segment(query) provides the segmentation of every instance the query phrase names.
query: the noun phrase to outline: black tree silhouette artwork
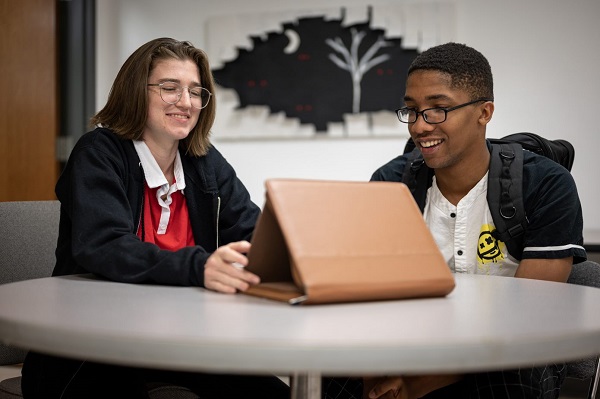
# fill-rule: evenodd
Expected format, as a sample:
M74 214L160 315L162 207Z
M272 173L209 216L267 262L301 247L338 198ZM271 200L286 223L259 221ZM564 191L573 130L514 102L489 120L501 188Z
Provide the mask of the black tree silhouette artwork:
M402 38L386 38L383 30L370 28L370 21L343 27L343 13L340 19L327 20L323 17L305 17L291 23L282 23L282 32L268 32L265 37L251 36L253 46L251 50L239 49L237 58L224 64L222 68L213 70L216 82L220 86L233 89L237 92L239 99L238 108L256 105L268 106L271 113L284 112L287 117L296 118L303 124L314 124L317 133L326 132L329 122L344 122L344 114L369 113L385 110L392 111L402 105L407 68L418 53L416 49L403 49Z

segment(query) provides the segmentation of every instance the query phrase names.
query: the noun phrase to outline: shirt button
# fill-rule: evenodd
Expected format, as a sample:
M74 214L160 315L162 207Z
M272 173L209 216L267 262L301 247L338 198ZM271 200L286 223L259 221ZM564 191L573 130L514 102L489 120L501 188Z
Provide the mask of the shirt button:
M462 250L458 250L457 253L460 257L461 256L463 255L463 251Z
M451 213L450 215L453 219L454 217L455 219L456 215L455 213Z

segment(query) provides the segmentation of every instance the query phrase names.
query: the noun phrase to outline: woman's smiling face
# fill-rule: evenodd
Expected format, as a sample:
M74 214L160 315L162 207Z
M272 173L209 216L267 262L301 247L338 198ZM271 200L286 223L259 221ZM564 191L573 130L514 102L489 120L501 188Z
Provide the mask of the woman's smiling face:
M187 137L198 121L201 110L191 106L189 93L186 87L195 87L201 85L198 66L190 59L183 60L171 58L157 61L148 78L148 83L155 84L166 82L175 82L184 87L180 100L174 104L169 104L163 101L160 95L160 88L156 86L148 87L148 116L143 134L144 140L151 140L158 143L172 143Z

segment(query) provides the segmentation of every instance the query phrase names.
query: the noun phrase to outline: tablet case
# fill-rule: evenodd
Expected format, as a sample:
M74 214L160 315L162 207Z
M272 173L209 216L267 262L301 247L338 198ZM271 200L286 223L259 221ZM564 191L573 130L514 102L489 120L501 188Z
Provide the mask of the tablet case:
M395 182L362 182L286 179L268 179L266 183L266 200L252 239L247 270L259 275L262 282L244 293L295 304L314 304L445 296L454 289L454 278L425 223L421 213L406 185Z

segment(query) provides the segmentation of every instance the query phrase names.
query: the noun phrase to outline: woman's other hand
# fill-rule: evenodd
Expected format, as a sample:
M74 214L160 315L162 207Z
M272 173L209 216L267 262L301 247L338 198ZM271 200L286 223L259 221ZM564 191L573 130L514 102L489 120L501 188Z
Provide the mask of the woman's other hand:
M204 284L207 289L219 292L232 294L238 291L245 291L252 285L258 284L261 280L258 276L243 269L248 264L248 260L245 254L249 251L251 244L247 241L238 241L219 247L208 259L205 265L204 274Z

